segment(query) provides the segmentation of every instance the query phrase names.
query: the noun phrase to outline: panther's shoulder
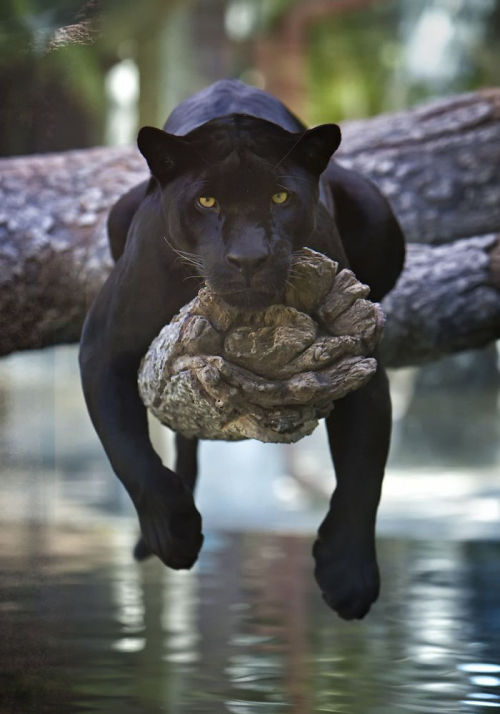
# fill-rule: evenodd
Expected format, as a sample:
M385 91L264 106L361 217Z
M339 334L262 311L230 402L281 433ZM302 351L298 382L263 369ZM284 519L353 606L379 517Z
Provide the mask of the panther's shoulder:
M213 119L230 114L248 114L274 123L291 132L301 131L305 128L302 122L296 117L276 98L262 90L234 79L223 79L207 87L184 101L175 108L163 128L170 133L180 135L185 134Z

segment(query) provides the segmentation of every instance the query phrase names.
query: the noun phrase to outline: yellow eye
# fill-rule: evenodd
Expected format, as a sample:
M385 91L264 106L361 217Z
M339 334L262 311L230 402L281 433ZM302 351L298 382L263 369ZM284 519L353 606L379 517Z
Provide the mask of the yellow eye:
M217 204L217 202L215 198L211 196L200 196L197 200L199 205L204 208L211 209L216 208Z
M283 204L288 200L289 196L288 192L286 191L281 191L272 195L272 202L279 205L279 204Z

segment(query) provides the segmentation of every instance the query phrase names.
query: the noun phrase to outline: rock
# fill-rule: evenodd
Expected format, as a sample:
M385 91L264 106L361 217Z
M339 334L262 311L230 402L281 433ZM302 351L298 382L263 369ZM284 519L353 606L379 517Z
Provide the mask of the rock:
M233 440L255 438L265 442L293 442L312 432L321 418L327 416L337 400L366 383L376 369L376 360L371 356L380 336L384 320L380 306L365 299L370 289L358 281L351 271L345 269L337 273L338 265L327 257L305 247L295 255L283 304L252 312L237 309L226 304L206 287L166 325L152 343L142 362L138 377L140 394L145 404L159 420L176 431L190 437Z

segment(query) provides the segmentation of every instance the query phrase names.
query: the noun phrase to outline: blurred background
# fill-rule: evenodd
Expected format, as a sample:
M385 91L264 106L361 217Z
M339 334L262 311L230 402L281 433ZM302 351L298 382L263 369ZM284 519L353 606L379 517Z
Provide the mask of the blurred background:
M0 361L0 495L3 586L0 659L6 678L4 712L72 711L263 712L453 712L500 708L500 451L498 351L495 345L424 366L390 373L395 416L393 440L378 529L384 587L381 600L365 624L345 625L325 608L314 586L309 549L335 483L322 426L295 446L204 443L197 503L204 516L206 543L200 563L190 574L169 573L154 560L138 567L129 556L138 529L130 503L110 469L88 419L80 392L75 346L14 355ZM500 4L499 0L144 0L140 2L63 0L3 0L0 9L0 156L10 156L134 142L139 125L162 125L176 103L220 77L236 77L273 93L309 124L353 119L400 110L430 99L500 84ZM167 460L172 457L171 434L152 423L153 438Z
M171 109L188 95L222 77L236 77L274 93L308 123L357 118L408 107L420 101L498 83L500 7L496 0L311 0L145 0L138 3L115 0L58 0L4 0L0 12L0 83L2 102L0 149L2 156L104 144L128 143L134 140L138 125L162 125Z

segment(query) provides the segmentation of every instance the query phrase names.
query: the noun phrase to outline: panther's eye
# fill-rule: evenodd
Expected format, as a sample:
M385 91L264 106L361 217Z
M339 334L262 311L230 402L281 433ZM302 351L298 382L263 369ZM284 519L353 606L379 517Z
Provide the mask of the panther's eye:
M289 197L289 193L286 191L280 191L272 195L272 202L275 204L279 204L277 205L283 204L287 201Z
M197 198L197 203L203 208L209 209L213 209L217 208L217 200L212 196L201 196Z

